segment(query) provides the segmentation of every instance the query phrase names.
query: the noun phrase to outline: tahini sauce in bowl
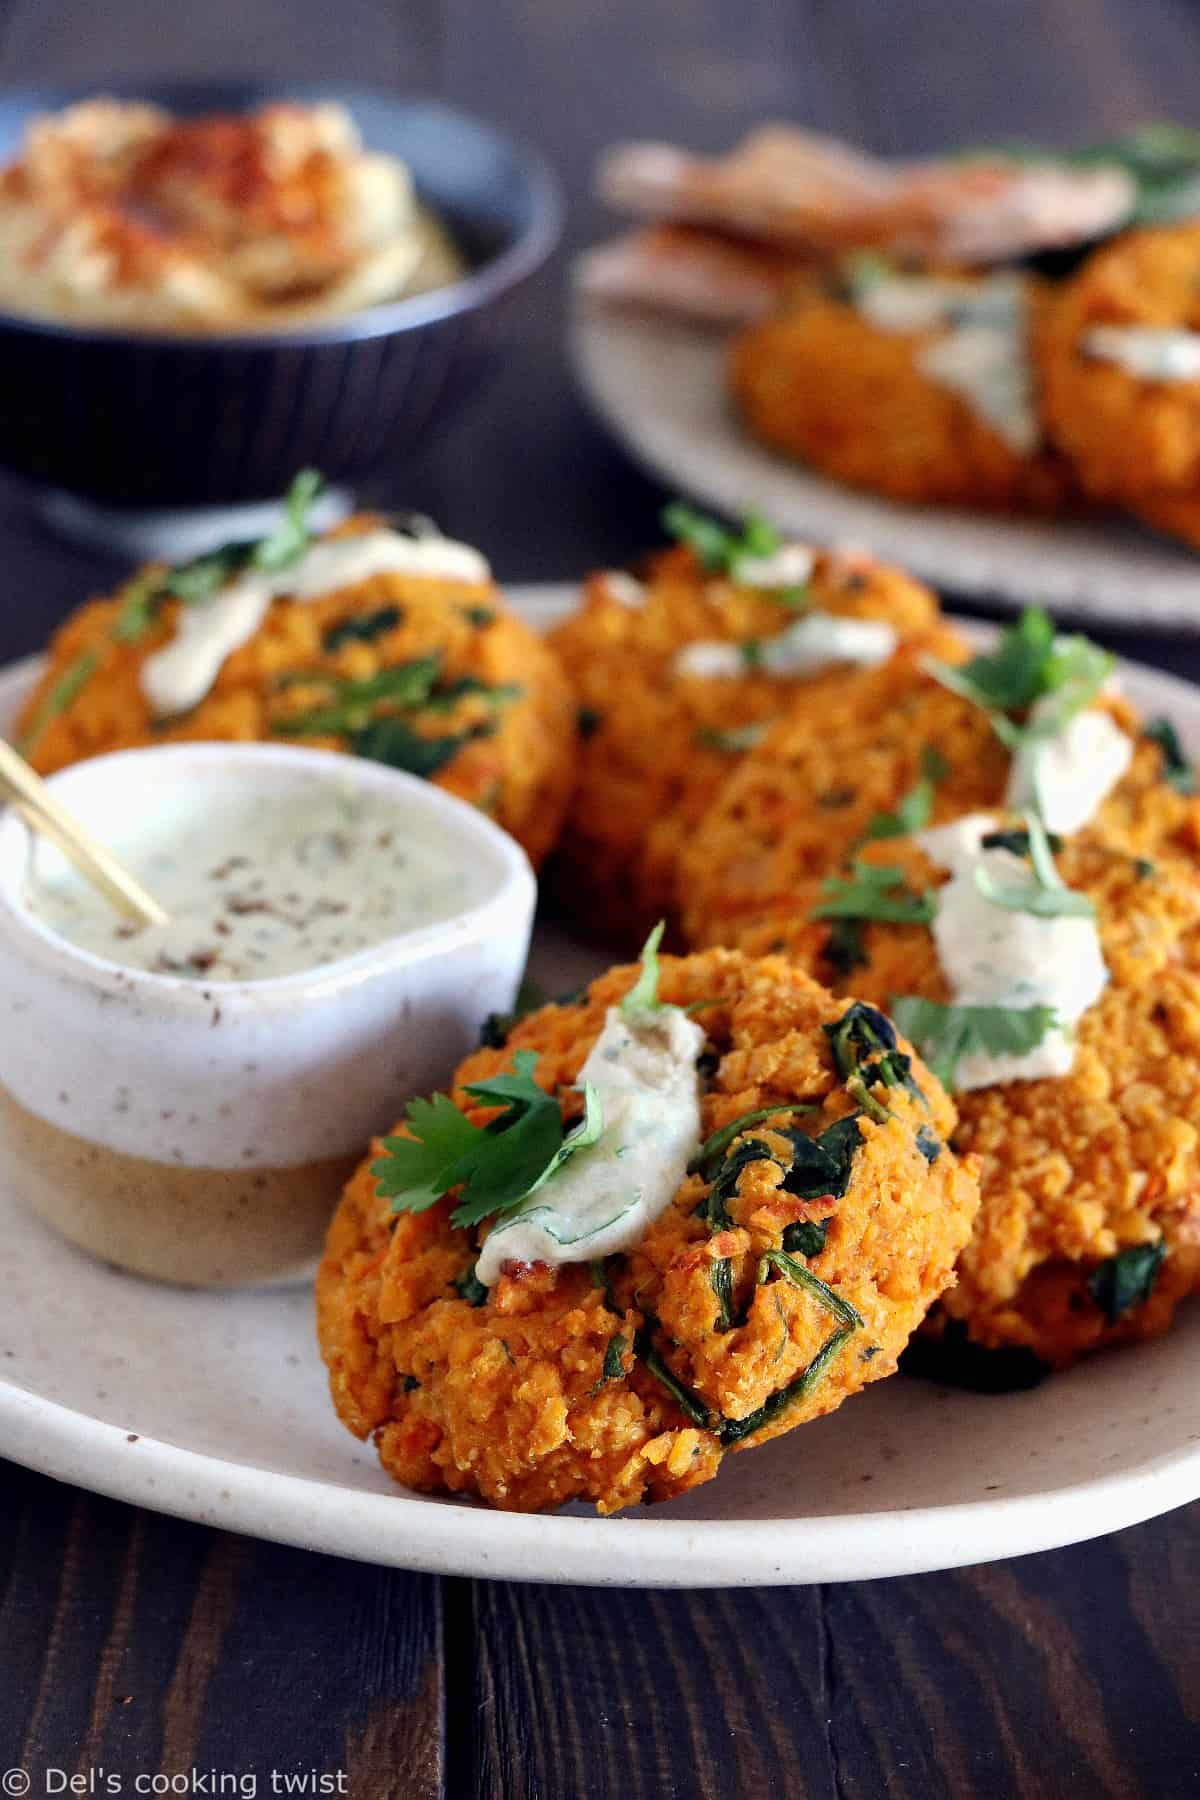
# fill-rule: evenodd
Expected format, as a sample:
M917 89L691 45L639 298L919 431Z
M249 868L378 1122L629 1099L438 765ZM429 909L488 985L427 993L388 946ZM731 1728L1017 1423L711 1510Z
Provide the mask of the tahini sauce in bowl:
M94 899L48 846L33 847L19 818L0 817L0 1155L9 1184L42 1218L83 1249L144 1275L187 1284L233 1286L307 1279L341 1186L375 1133L390 1126L411 1094L435 1090L472 1045L485 1014L510 1008L526 955L536 888L523 851L478 811L415 777L327 752L259 743L134 749L77 765L52 778L58 796L133 867L172 915L168 925L131 931Z

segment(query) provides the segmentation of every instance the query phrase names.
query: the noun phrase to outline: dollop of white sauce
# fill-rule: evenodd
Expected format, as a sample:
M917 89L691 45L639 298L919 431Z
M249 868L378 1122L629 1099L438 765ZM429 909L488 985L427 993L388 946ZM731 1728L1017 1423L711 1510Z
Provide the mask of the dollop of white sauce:
M605 590L609 598L627 609L634 610L640 609L644 605L646 592L644 584L628 573L620 570L605 571L603 578Z
M671 664L675 676L710 678L735 678L758 672L781 679L805 677L840 664L873 667L885 662L895 651L899 642L895 628L883 621L840 616L813 609L774 637L759 641L754 655L749 659L739 643L704 639L682 647Z
M1186 381L1200 378L1200 333L1180 328L1096 326L1082 335L1082 347L1087 355L1118 366L1135 378L1152 381Z
M1005 803L1015 811L1036 807L1047 830L1067 836L1085 827L1130 766L1135 746L1106 711L1090 708L1076 713L1054 737L1022 744L1012 759ZM1030 724L1035 725L1055 703L1053 694L1036 702L1030 711Z
M860 314L882 330L898 333L937 331L943 334L920 351L917 365L931 380L963 397L1017 454L1031 454L1038 446L1041 435L1027 345L1028 303L1026 285L1019 276L999 273L977 283L963 284L933 278L896 276L860 285L853 301Z
M981 893L975 873L982 868L1007 884L1029 881L1029 869L1024 860L1003 849L983 850L982 839L1001 824L993 815L976 813L919 834L916 841L932 860L951 871L951 880L937 891L938 909L931 927L941 967L951 990L951 1004L1024 1009L1042 1005L1053 1009L1057 1022L1028 1054L992 1056L982 1052L967 1053L958 1062L954 1088L964 1091L1012 1081L1062 1077L1070 1072L1074 1058L1073 1026L1099 998L1108 980L1095 919L1069 915L1044 918L998 906Z
M209 600L182 606L174 640L145 660L140 673L141 690L156 717L172 716L196 706L210 690L228 656L248 642L260 626L273 600L283 596L305 603L387 572L470 583L489 581L489 564L474 548L433 534L411 537L384 528L357 535L314 542L295 563L277 571L247 570Z
M737 584L759 589L774 590L803 585L810 579L815 561L815 552L809 546L795 542L787 542L768 555L760 556L743 556L737 559L734 572Z
M517 1212L495 1226L486 1239L475 1267L478 1281L493 1286L506 1262L541 1262L555 1266L602 1257L632 1247L671 1202L701 1141L700 1086L696 1063L705 1043L705 1031L680 1008L667 1006L626 1016L619 1007L609 1008L602 1031L580 1071L579 1084L591 1083L601 1103L603 1128L596 1144L576 1152Z

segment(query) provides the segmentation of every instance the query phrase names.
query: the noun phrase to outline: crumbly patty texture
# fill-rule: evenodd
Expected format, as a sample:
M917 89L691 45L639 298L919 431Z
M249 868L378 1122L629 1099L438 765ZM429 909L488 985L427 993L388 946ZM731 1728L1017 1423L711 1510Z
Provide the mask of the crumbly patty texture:
M1068 842L1056 860L1063 880L1092 899L1111 984L1078 1026L1075 1065L1067 1077L999 1085L957 1095L956 1149L979 1156L983 1206L958 1266L958 1280L928 1321L929 1335L947 1337L946 1373L955 1374L951 1349L956 1329L982 1350L1022 1349L1049 1367L1064 1367L1086 1352L1159 1334L1168 1328L1178 1302L1200 1283L1200 964L1197 955L1200 895L1193 862L1168 853L1150 862L1088 832ZM900 993L943 1003L951 999L928 926L865 923L860 959L842 962L829 924L811 918L823 885L814 877L756 920L744 919L740 940L747 953L784 952L820 979L886 1009ZM896 867L913 894L937 887L947 876L912 839L895 839L864 847L862 861ZM1114 1258L1141 1251L1163 1259L1145 1293L1113 1312L1104 1272ZM1171 790L1159 785L1165 819L1176 817Z
M679 852L754 733L800 706L821 705L823 695L852 695L861 677L843 666L805 679L783 680L748 669L739 679L674 675L671 664L685 644L707 640L751 642L775 636L795 617L776 598L705 571L691 549L681 547L659 555L645 572L640 605L621 604L604 574L588 581L580 607L549 638L577 692L581 713L577 787L552 874L572 919L609 942L632 948L656 920L676 911L675 870ZM887 621L905 641L946 652L952 642L930 591L901 572L863 555L820 553L806 588L814 606L844 616Z
M1200 490L1200 380L1148 381L1085 351L1085 334L1096 327L1200 328L1200 224L1133 232L1096 251L1060 290L1038 342L1044 412L1050 432L1072 462L1088 494L1129 506L1168 531L1190 526Z
M536 864L555 842L573 781L574 702L557 658L538 635L510 612L492 584L460 583L388 572L306 603L276 599L254 637L226 658L208 695L184 717L157 722L139 685L142 667L174 634L181 603L167 603L144 634L129 642L113 631L136 578L115 596L87 603L66 621L51 644L47 668L23 711L18 730L29 738L26 755L42 774L104 752L161 742L270 740L379 756L430 775L434 783L482 808L518 839ZM438 686L429 703L414 709L383 700L364 713L362 735L311 728L350 683L361 683L429 657L438 658ZM371 724L394 719L433 750L408 757ZM91 672L71 690L81 662Z
M964 398L923 371L918 358L940 333L884 331L847 303L831 300L796 307L743 332L733 344L728 368L732 394L748 430L768 446L851 485L907 501L1056 513L1073 500L1076 485L1065 461L1048 447L1026 455L1016 451Z
M374 1440L384 1468L410 1488L476 1494L505 1509L540 1510L583 1497L605 1512L678 1494L714 1476L727 1449L750 1447L834 1408L866 1383L891 1373L908 1337L949 1282L978 1207L974 1164L948 1148L956 1113L937 1082L914 1056L910 1074L924 1095L865 1076L880 1116L846 1085L828 1031L849 1009L792 965L719 951L661 963L659 998L681 1006L701 1002L714 1069L701 1106L706 1135L757 1108L780 1106L779 1117L748 1127L731 1145L738 1158L713 1224L698 1210L711 1198L714 1180L692 1173L632 1251L595 1266L510 1265L478 1307L456 1292L475 1264L479 1235L452 1227L446 1199L424 1214L393 1217L365 1162L349 1185L334 1220L317 1282L318 1329L336 1410L352 1432ZM573 1084L610 1008L630 989L638 971L625 966L594 982L581 1003L543 1008L517 1025L502 1049L478 1051L457 1073L456 1101L469 1109L462 1086L510 1065L517 1049L537 1051L536 1079L551 1092ZM815 1137L854 1113L858 1136L841 1195L799 1199L785 1186L793 1152L783 1127ZM804 1270L798 1281L764 1259L799 1225L824 1227L823 1247L791 1257ZM813 1276L862 1320L845 1334ZM718 1275L728 1277L729 1323L724 1325Z
M776 727L730 776L680 854L679 877L685 935L692 946L759 941L763 917L793 909L794 898L813 880L839 870L876 815L891 812L923 775L923 754L936 751L945 769L935 786L931 824L945 823L973 811L1002 809L1011 761L983 709L951 692L910 662L896 662L862 680L851 709L835 695ZM1163 755L1156 742L1139 738L1130 768L1097 812L1094 834L1136 856L1153 857L1165 851L1194 856L1200 848L1200 813L1193 798L1180 794L1163 779ZM1126 702L1108 698L1102 703L1124 730L1136 736L1140 721Z

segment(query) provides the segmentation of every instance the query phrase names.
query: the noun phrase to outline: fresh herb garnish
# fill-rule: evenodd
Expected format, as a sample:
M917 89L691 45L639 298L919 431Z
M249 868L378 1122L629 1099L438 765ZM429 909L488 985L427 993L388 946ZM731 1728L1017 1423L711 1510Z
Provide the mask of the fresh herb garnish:
M936 915L936 902L931 894L915 895L904 884L904 872L902 868L875 865L855 860L847 877L828 877L822 885L823 900L809 915L815 920L847 919L899 924L927 924Z
M477 630L487 628L495 622L497 615L494 609L485 606L473 605L462 609L464 615L470 624Z
M874 814L868 822L862 837L862 842L911 835L927 827L932 815L936 785L949 772L946 760L934 746L925 746L921 753L922 774L916 783L901 798L894 811Z
M1034 879L1018 882L1005 882L985 866L975 867L974 876L978 890L990 903L1008 910L1024 912L1042 918L1065 916L1095 918L1095 906L1087 895L1069 888L1061 879L1054 863L1049 837L1039 817L1034 812L1026 815L1025 845Z
M1089 1278L1088 1286L1092 1297L1111 1323L1115 1323L1128 1311L1145 1303L1150 1297L1159 1271L1166 1257L1166 1243L1161 1240L1130 1246L1099 1265Z
M1145 726L1143 735L1158 746L1162 755L1162 778L1179 792L1188 795L1197 793L1197 781L1195 769L1183 750L1176 729L1170 720L1164 717L1157 717Z
M1059 735L1071 718L1094 699L1113 668L1113 657L1083 636L1059 637L1049 616L1041 608L1027 608L1015 623L1004 630L995 651L978 654L959 667L931 658L924 664L928 672L944 686L988 711L995 732L1010 749ZM1054 700L1034 725L1016 723L1007 715L1026 712L1037 701L1053 694Z
M626 1019L636 1019L641 1015L661 1010L664 1003L658 999L658 986L660 971L658 952L665 929L665 921L660 921L648 936L640 955L640 972L637 980L622 1000L620 1010Z
M322 644L326 652L335 653L349 643L358 642L371 643L402 623L403 615L399 606L390 605L362 615L349 615L328 628L323 635Z
M752 513L745 518L740 536L725 528L718 521L677 500L666 507L661 516L661 523L668 534L691 549L707 572L724 573L737 580L740 560L770 556L780 548L780 536L765 518Z
M204 556L135 579L126 589L108 635L112 642L135 643L154 626L161 601L172 596L187 603L206 601L246 565L268 570L282 568L298 558L308 543L307 518L309 509L322 485L322 478L309 469L296 476L286 496L282 523L264 540L227 545ZM99 656L91 649L83 651L61 676L38 709L19 745L26 755L33 750L50 720L67 709L99 667Z
M953 1086L958 1062L967 1054L980 1053L992 1056L1027 1056L1057 1023L1054 1009L1044 1006L1021 1008L946 1005L917 996L894 996L890 1004L901 1031L915 1044L933 1072L948 1089Z
M1139 857L1133 860L1136 875L1139 880L1146 880L1154 877L1156 873L1156 863L1149 859Z
M538 1057L528 1049L515 1052L513 1072L501 1072L464 1089L476 1102L504 1108L486 1127L475 1126L445 1094L411 1101L404 1121L410 1135L384 1138L385 1155L370 1166L381 1197L392 1199L394 1211L424 1212L454 1188L462 1190L452 1217L455 1226L472 1226L488 1217L510 1212L540 1187L575 1153L597 1142L604 1125L598 1096L589 1083L584 1090L584 1118L566 1134L558 1102L532 1079Z

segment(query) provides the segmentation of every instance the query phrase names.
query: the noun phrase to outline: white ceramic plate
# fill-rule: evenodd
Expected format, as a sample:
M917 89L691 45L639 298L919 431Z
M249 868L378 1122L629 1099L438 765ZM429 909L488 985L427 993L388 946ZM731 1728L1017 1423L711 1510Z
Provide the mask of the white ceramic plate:
M726 336L688 323L603 308L577 298L572 328L572 358L584 391L603 422L648 471L677 490L731 515L758 509L787 531L828 544L866 546L944 590L1010 608L1041 600L1050 607L1118 625L1200 630L1200 557L1118 518L1068 523L997 517L993 514L904 505L842 487L760 447L739 425L726 398L724 375Z
M0 1454L102 1493L223 1527L374 1562L453 1573L535 1580L662 1586L793 1584L924 1571L1049 1548L1135 1523L1200 1495L1200 1421L1196 1397L1200 1306L1191 1306L1168 1338L1091 1361L1031 1392L994 1398L955 1393L902 1377L880 1383L833 1415L751 1453L729 1457L718 1480L677 1502L608 1520L573 1509L552 1517L525 1517L398 1491L332 1414L315 1340L308 1290L221 1295L168 1289L130 1277L76 1253L6 1197L0 1167ZM1193 752L1200 750L1200 692L1164 675L1129 666L1126 691L1147 712L1171 712ZM535 976L550 993L573 985L596 969L596 954L544 930L535 955ZM0 674L0 732L6 731L36 666L30 662ZM544 624L571 601L569 589L515 595L526 615Z

